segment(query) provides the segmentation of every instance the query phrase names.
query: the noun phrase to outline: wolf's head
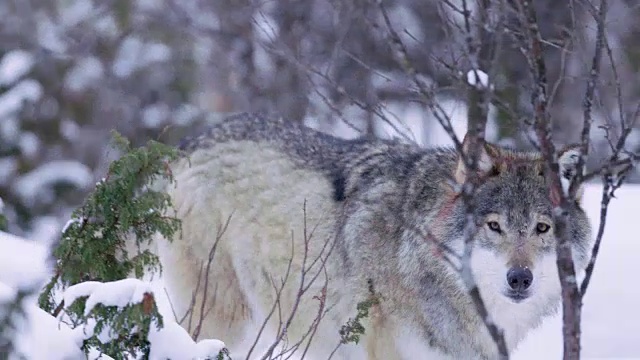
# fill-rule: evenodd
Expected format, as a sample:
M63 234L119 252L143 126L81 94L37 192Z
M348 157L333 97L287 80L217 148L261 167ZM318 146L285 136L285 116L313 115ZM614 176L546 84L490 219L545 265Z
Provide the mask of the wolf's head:
M516 152L483 142L478 162L479 180L475 194L477 229L471 264L474 275L483 295L498 305L529 303L537 308L557 303L560 295L560 288L556 263L556 248L557 240L554 234L553 207L550 197L550 187L545 177L545 164L541 154L534 152ZM591 237L590 221L581 207L582 189L579 189L575 203L571 203L568 210L568 231L577 270L583 270L588 260L587 256ZM561 176L565 185L576 173L578 150L576 146L569 146L559 151L558 156ZM463 183L466 178L465 168L460 157L455 173L456 182ZM464 139L463 148L468 149L468 140Z

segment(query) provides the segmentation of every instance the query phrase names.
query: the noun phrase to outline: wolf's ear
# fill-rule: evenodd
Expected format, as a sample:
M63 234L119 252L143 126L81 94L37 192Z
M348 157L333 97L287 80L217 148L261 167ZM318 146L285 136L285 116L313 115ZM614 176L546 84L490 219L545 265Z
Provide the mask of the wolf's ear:
M578 164L580 156L580 152L581 146L578 144L571 144L559 150L558 155L559 173L565 193L568 193L569 184L578 172ZM576 200L580 203L584 191L584 187L581 183L576 193Z
M477 157L478 162L477 165L479 175L482 176L489 174L497 169L497 165L499 156L499 149L495 146L486 142L482 139L479 139L480 143L479 150L480 152ZM458 184L462 184L466 181L467 175L467 170L465 165L463 156L459 155L455 172L455 179ZM467 133L464 138L462 145L462 151L464 155L468 155L470 146L470 138Z

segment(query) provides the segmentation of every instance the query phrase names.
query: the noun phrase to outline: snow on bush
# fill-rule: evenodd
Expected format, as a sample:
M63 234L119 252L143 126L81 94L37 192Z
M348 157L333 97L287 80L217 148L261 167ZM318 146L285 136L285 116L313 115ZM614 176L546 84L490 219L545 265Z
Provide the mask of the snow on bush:
M224 354L225 344L221 341L214 339L207 339L201 340L195 343L186 331L175 321L165 322L164 328L149 333L149 340L152 345L149 357L150 360L162 360L166 359L179 360L204 359L216 359L220 357L219 354Z
M2 339L10 338L13 342L14 354L10 359L16 358L20 355L31 360L53 360L88 359L81 347L84 341L94 334L96 322L91 321L75 326L65 323L61 314L57 319L38 307L36 301L36 294L51 275L51 268L48 264L49 250L38 243L20 238L0 231L0 320L10 315L15 324L15 330L1 329L0 346ZM148 338L150 345L149 360L215 359L226 346L222 341L211 339L202 340L196 343L184 329L172 319L171 314L163 314L163 327L151 326ZM149 283L136 279L125 279L117 281L105 282L89 281L70 286L63 295L66 306L70 306L81 298L86 298L85 315L89 315L97 305L113 306L121 310L130 305L139 304L154 298L153 289ZM7 306L13 302L19 290L33 290L37 290L25 298L22 304L23 313L14 312L8 315ZM112 359L95 351L90 351L89 359ZM110 334L108 329L102 329L100 336L105 340L115 334Z
M97 305L112 306L116 307L121 311L128 306L154 300L155 296L151 284L138 279L131 278L104 283L93 281L85 282L70 286L64 293L64 301L67 306L73 303L80 298L86 297L84 314L88 316ZM172 319L170 314L163 314L163 326L151 325L148 337L150 344L149 360L156 360L173 359L171 360L216 358L221 351L225 348L225 344L221 341L213 339L202 340L196 343L184 329ZM111 329L102 329L99 337L104 343L113 339L119 334L113 333ZM89 337L93 334L96 323L91 321L85 325L84 332Z

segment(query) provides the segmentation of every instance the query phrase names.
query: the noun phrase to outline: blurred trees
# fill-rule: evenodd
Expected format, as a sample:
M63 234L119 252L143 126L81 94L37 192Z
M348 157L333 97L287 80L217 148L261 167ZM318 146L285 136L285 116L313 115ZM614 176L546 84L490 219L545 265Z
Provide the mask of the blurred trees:
M106 170L107 161L118 155L105 151L113 128L140 145L150 138L175 143L184 134L218 118L212 114L240 111L265 111L351 137L361 133L371 136L392 136L394 128L406 134L410 128L420 144L434 143L439 127L412 81L412 77L398 61L377 0L223 0L209 1L187 0L10 0L0 3L0 161L0 198L4 199L10 231L38 238L49 236L66 219ZM387 11L388 19L406 47L408 58L420 78L454 119L456 129L464 131L464 76L473 67L466 51L468 42L461 0L385 0L380 3ZM535 2L544 37L556 141L561 144L578 140L582 121L582 100L593 52L595 32L594 5L588 1L539 0ZM526 62L514 40L522 29L514 28L508 0L469 1L471 12L479 5L490 9L485 31L497 44L491 64L479 62L495 87L488 139L519 147L531 147L526 121L531 115L531 82ZM607 50L597 91L590 166L611 152L599 126L619 128L619 116L631 116L638 109L640 90L640 55L638 45L640 7L632 0L610 3L606 33ZM632 135L630 141L637 151L639 137Z

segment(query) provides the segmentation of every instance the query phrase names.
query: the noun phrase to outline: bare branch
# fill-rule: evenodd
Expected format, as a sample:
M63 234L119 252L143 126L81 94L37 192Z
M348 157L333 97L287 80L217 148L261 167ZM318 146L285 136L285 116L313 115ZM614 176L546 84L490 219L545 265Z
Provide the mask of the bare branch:
M374 0L382 16L386 30L384 33L390 46L394 49L394 57L405 73L414 83L425 104L431 111L437 120L452 140L456 149L460 153L462 153L462 144L455 134L452 126L450 117L448 115L437 101L434 91L428 88L411 62L409 58L408 51L404 43L392 25L390 18L381 0ZM374 23L371 25L376 29L380 27Z
M442 127L447 132L459 154L464 158L467 171L470 175L462 186L461 199L466 207L466 224L464 232L464 253L462 257L461 275L479 315L497 346L501 358L508 359L508 351L503 332L496 324L491 321L470 268L470 260L473 247L472 243L476 232L473 197L474 187L476 182L478 155L481 146L488 117L488 108L490 100L490 85L482 86L478 71L481 62L487 65L492 61L494 55L492 51L486 52L480 62L479 54L483 46L491 49L489 36L485 36L488 31L481 25L479 27L480 41L484 40L488 43L479 44L472 30L471 12L468 8L466 0L463 0L461 12L464 16L467 48L467 56L471 64L476 86L471 86L467 83L469 112L467 136L469 140L469 147L467 151L463 151L461 142L456 136L451 125L451 120L436 101L434 92L426 87L415 68L410 62L407 48L393 27L384 5L378 0L376 4L380 11L385 25L389 43L395 50L395 54L398 62L407 75L411 77L424 101ZM481 15L485 22L476 20L477 23L486 25L490 3L484 0L481 5ZM462 81L467 81L467 76L461 76Z
M299 280L300 282L296 293L297 295L286 321L282 325L276 338L261 359L264 360L269 359L278 344L283 340L297 313L301 301L305 294L309 289L311 284L315 282L320 273L325 273L325 264L333 249L334 240L326 255L322 256L326 247L326 242L322 249L315 259L311 259L311 265L308 265L309 257L309 244L313 235L313 230L308 233L307 216L307 203L305 199L303 206L303 237L304 245L302 263ZM315 333L314 329L322 318L316 318L312 323L308 332L304 335L300 341L303 341L307 334ZM319 268L315 275L311 276L308 283L306 282L308 277L309 272L320 257ZM324 301L320 301L319 317L323 315ZM326 289L328 277L325 277L325 282L321 292L326 294ZM297 348L299 343L293 344Z
M255 339L247 354L246 359L249 360L251 354L255 349L261 336L265 329L269 321L277 309L279 309L281 294L289 278L291 271L293 261L294 257L294 238L292 232L291 245L291 255L288 261L286 271L281 281L281 284L279 288L275 286L275 283L272 279L272 283L276 292L276 297L271 309L263 321L261 326Z
M209 281L210 271L216 251L218 245L224 234L227 230L232 217L233 213L227 217L227 219L221 228L218 229L214 243L211 248L208 257L205 274L203 296L200 309L200 315L196 327L192 336L195 342L198 339L202 325L207 313L205 310L205 305L207 302L208 297ZM213 302L216 302L214 297ZM217 283L216 285L216 291L217 289Z
M590 132L593 121L592 115L593 101L597 84L599 78L603 49L605 45L605 25L607 10L607 0L601 0L598 16L596 19L597 23L597 30L595 50L583 102L583 127L581 135L581 153L578 160L576 176L572 180L569 190L569 197L574 198L577 190L581 184L583 176L583 168L586 162L586 157L588 156L590 144Z
M523 43L523 54L527 60L534 85L532 93L532 104L534 108L535 116L534 126L546 164L546 175L550 188L550 198L554 207L553 212L555 238L557 239L557 263L562 292L563 314L564 359L580 359L580 338L581 296L577 285L576 276L569 236L567 221L569 200L561 185L558 161L555 147L551 139L551 124L548 106L546 65L543 54L543 42L538 26L537 14L533 3L528 0L518 0L510 2L518 13L521 24L526 30ZM585 103L590 107L586 111L585 127L590 126L591 103L598 71L592 72L592 84L589 88ZM597 62L592 68L599 69L600 55L596 55ZM583 147L588 145L588 138L583 142ZM575 192L568 194L575 197ZM586 133L588 135L588 127Z
M480 18L476 20L478 24L485 24L478 26L478 35L473 34L471 14L466 0L462 0L462 9L464 17L465 36L467 47L467 54L475 80L475 87L468 84L468 127L467 136L470 141L468 151L460 153L466 161L468 176L465 180L460 194L463 202L466 206L466 219L464 233L464 253L462 259L461 275L478 313L498 348L498 354L501 359L508 359L509 355L503 330L489 319L489 315L471 270L471 257L474 244L473 243L477 231L475 215L474 189L478 182L478 159L485 134L485 130L488 119L488 112L491 89L490 83L482 84L479 74L480 67L488 69L493 61L493 45L490 38L492 34L488 22L488 15L491 3L487 1L478 2ZM484 50L484 54L479 53Z
M595 242L592 251L591 257L586 269L585 276L580 286L580 293L582 297L584 297L594 270L601 243L605 228L610 200L614 197L614 193L622 184L622 177L615 181L613 175L609 172L603 176L603 185L599 225Z
M609 141L612 151L611 155L604 165L595 171L585 176L585 179L592 175L595 176L602 173L603 187L599 225L591 256L585 272L585 277L580 287L581 296L584 297L594 270L604 232L610 200L614 197L614 192L621 186L627 172L629 172L640 159L640 156L625 151L626 158L620 160L620 156L624 149L627 139L631 132L640 114L640 105L637 106L636 110L631 116L630 121L625 121L622 93L616 66L611 49L605 36L604 41L614 76L616 87L616 93L619 110L621 132L617 142L615 145L611 142L609 133L610 129L605 127L605 138Z

